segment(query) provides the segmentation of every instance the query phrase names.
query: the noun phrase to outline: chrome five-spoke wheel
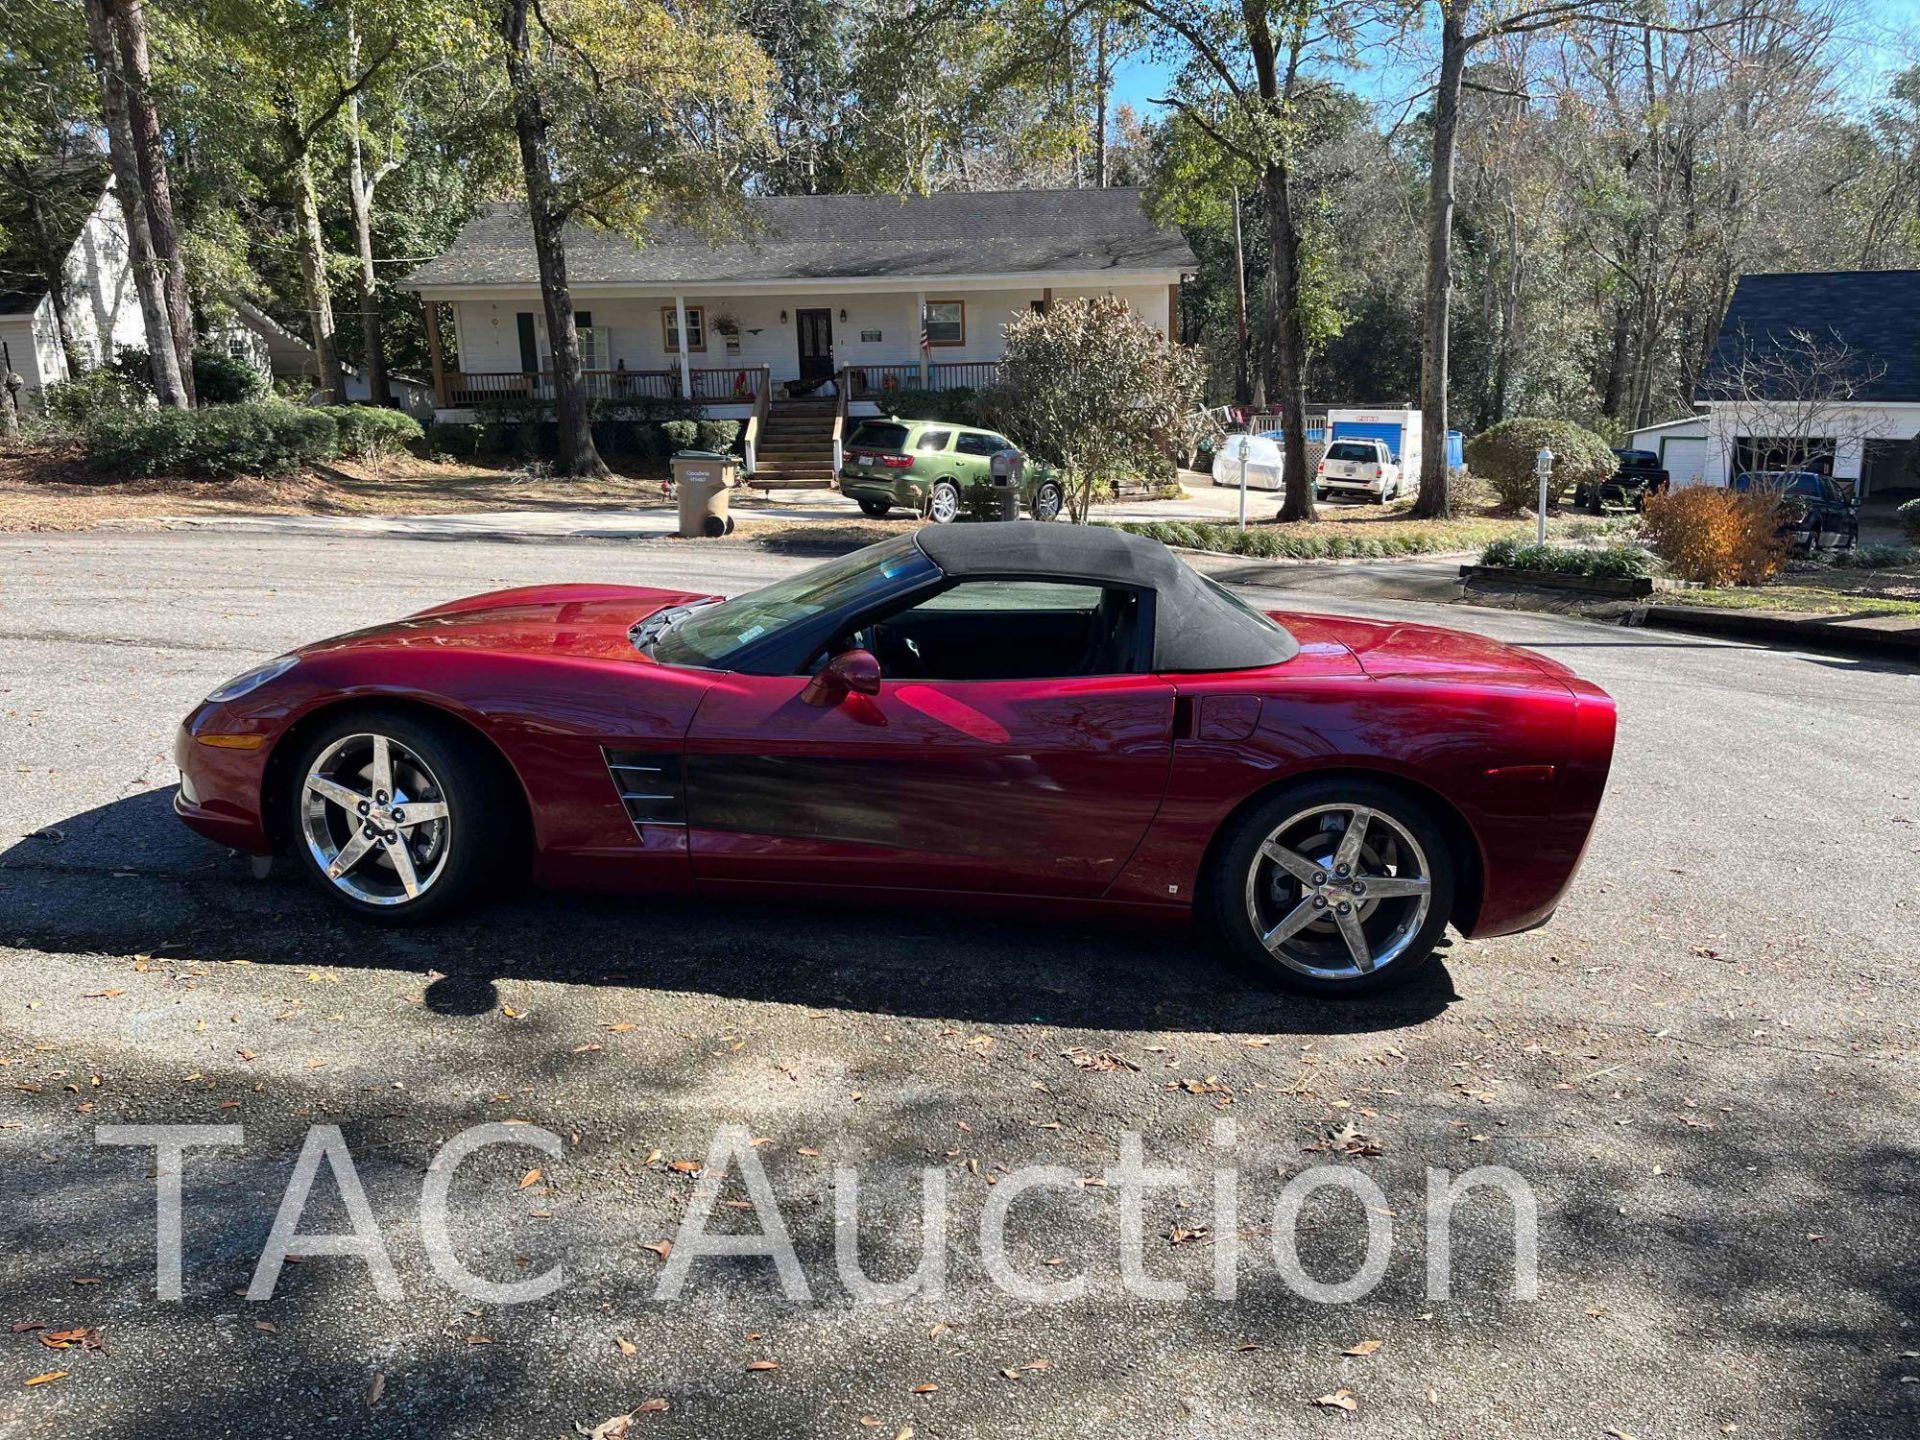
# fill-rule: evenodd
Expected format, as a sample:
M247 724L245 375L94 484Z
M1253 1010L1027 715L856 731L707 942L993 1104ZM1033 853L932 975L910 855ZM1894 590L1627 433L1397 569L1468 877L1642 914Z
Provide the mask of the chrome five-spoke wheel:
M398 906L421 898L441 880L452 852L452 817L447 792L426 759L415 749L386 733L345 733L325 744L311 760L302 778L299 811L303 839L319 872L344 896L368 906Z
M1400 958L1423 927L1433 899L1428 857L1410 831L1391 816L1360 804L1316 806L1290 816L1268 833L1247 873L1245 900L1249 918L1266 950L1283 965L1315 978L1338 979L1370 974Z
M1387 782L1357 775L1304 781L1270 796L1237 818L1220 843L1209 879L1208 914L1231 953L1278 984L1322 993L1367 991L1401 981L1427 961L1453 913L1455 868L1445 830L1425 803Z

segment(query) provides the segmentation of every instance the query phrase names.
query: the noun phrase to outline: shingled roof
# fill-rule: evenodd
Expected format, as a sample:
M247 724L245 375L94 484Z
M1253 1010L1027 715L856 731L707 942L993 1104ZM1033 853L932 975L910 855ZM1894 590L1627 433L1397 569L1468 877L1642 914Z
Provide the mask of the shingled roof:
M575 284L685 285L722 282L747 282L1194 269L1197 261L1181 236L1148 220L1137 188L1062 191L952 192L926 196L855 195L757 198L747 201L748 235L718 243L701 233L670 227L642 244L576 225L567 231L569 279ZM410 286L530 285L538 275L525 206L515 203L488 206L467 223L446 253L412 272Z
M1702 400L1716 399L1743 356L1778 345L1793 347L1795 335L1805 334L1822 346L1842 345L1858 357L1862 382L1851 398L1867 402L1920 402L1920 270L1745 275L1739 281L1696 397Z

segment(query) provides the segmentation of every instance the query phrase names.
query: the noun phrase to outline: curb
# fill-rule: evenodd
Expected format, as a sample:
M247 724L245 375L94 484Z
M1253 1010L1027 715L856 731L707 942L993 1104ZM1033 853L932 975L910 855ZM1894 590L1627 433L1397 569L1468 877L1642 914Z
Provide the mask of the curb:
M1640 597L1653 593L1656 583L1649 577L1595 577L1464 563L1460 568L1460 579L1469 586L1478 580L1502 585L1551 589L1605 598Z
M1648 627L1703 634L1726 639L1869 656L1920 664L1920 623L1895 631L1880 630L1818 618L1796 619L1783 616L1674 605L1646 605L1637 616L1637 623Z

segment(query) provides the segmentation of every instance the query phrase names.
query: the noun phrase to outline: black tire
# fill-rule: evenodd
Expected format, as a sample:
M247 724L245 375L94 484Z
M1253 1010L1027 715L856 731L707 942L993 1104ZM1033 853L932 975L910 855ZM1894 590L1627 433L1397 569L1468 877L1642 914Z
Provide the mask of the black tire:
M1063 490L1056 482L1047 481L1036 487L1031 511L1032 518L1038 521L1053 521L1058 519L1065 509L1065 499Z
M928 518L935 523L951 523L959 519L964 512L964 500L958 485L952 479L941 479L932 486L928 495Z
M856 501L863 514L871 518L879 519L887 516L892 507L890 502L877 499L862 497Z
M1452 913L1456 872L1444 830L1425 805L1394 786L1362 777L1337 776L1286 786L1239 815L1220 836L1205 876L1198 913L1226 957L1269 984L1308 994L1350 996L1377 992L1403 984L1428 963ZM1371 911L1362 900L1357 920L1370 939L1374 930L1394 946L1392 957L1366 973L1341 974L1337 965L1318 966L1294 953L1297 948L1323 951L1330 960L1345 960L1346 952L1330 911L1319 912L1306 929L1271 953L1262 941L1248 893L1251 884L1260 906L1271 904L1276 917L1312 899L1312 885L1291 877L1262 855L1262 846L1279 828L1292 835L1292 820L1322 808L1331 811L1359 806L1373 812L1367 844L1392 843L1400 856L1399 873L1412 874L1414 857L1398 847L1402 832L1417 847L1428 886L1425 911L1418 911L1418 898L1373 899ZM1332 851L1341 831L1316 831Z
M396 926L436 921L464 907L501 877L508 861L522 853L523 812L496 758L451 723L419 719L410 713L371 707L342 713L301 747L284 801L290 847L299 869L340 908L366 922ZM424 763L427 775L448 810L443 834L444 862L434 869L417 896L378 903L360 898L331 878L311 839L307 778L319 760L345 741L361 736L384 736ZM358 864L369 867L361 887L370 889L381 866L392 873L391 888L400 889L397 866L375 846ZM337 835L341 826L331 818L332 801L321 805L326 824ZM404 761L391 749L397 778L404 778ZM350 835L354 823L342 807L340 817ZM417 821L405 832L411 836L420 828Z

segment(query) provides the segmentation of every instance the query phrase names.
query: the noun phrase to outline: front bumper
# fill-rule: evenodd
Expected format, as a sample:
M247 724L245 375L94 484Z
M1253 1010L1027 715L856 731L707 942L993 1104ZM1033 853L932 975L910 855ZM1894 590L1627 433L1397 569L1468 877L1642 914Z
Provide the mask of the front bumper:
M175 812L189 827L219 844L251 854L271 854L272 846L261 811L267 755L266 746L244 749L207 741L204 737L213 733L204 724L212 709L202 706L182 724L175 736L174 760L182 778L173 802ZM230 738L215 734L215 741Z

